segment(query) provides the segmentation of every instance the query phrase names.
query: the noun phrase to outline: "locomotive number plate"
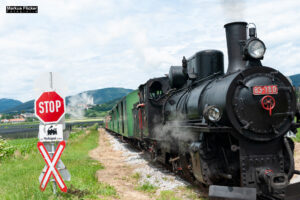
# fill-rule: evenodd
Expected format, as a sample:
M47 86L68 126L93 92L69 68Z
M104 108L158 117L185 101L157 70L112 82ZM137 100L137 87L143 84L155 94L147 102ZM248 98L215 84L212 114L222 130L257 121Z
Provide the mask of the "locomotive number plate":
M253 95L261 95L274 94L278 94L278 89L277 85L269 85L267 86L254 86L253 89Z

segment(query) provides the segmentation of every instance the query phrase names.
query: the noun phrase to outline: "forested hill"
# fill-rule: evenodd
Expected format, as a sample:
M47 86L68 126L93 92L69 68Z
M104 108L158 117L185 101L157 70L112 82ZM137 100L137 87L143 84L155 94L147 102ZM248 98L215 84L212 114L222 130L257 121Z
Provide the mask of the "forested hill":
M99 89L95 90L85 91L75 95L66 97L66 101L67 105L69 104L72 99L76 101L78 99L84 100L84 98L92 98L94 104L101 104L109 102L114 100L119 99L126 95L132 91L134 91L132 89L118 88L102 88L104 89ZM26 101L28 102L23 103L19 101L11 99L11 104L1 104L0 109L0 113L6 113L27 112L33 112L34 108L34 100ZM4 99L0 99L0 104L2 100L5 102Z
M84 94L88 96L93 97L94 104L100 104L108 102L122 97L125 96L132 91L133 91L132 89L118 88L102 88L104 89L100 89L87 91L82 92L76 95L67 97L66 103L68 104L70 99Z
M4 111L5 110L16 107L17 106L22 104L22 102L17 100L11 99L2 98L1 100L0 98L0 113Z
M300 87L300 74L296 74L296 75L289 76L292 81L294 86L299 87Z

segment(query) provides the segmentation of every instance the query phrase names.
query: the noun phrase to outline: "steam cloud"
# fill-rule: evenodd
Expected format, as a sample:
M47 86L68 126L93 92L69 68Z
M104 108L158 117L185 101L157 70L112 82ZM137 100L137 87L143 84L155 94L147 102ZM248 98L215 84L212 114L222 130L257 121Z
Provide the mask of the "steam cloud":
M221 4L225 18L225 21L226 23L236 21L241 21L245 20L244 14L245 12L245 1L243 0L221 0Z
M187 129L178 128L181 126L180 120L181 122L181 117L178 117L175 121L169 122L163 125L162 124L158 125L154 128L154 136L157 140L162 141L168 142L169 144L173 144L174 141L180 141L184 143L190 142L195 140L198 139L196 134L191 131Z
M71 118L77 119L84 118L84 111L90 107L88 106L94 105L93 97L89 95L86 93L81 93L83 94L76 95L69 98L69 102L67 106L67 113L70 114Z

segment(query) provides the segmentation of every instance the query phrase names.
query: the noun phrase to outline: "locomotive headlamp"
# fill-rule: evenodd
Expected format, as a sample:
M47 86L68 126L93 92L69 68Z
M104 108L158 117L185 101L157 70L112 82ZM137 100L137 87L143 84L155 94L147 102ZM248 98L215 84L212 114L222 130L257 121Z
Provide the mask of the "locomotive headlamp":
M221 113L220 109L215 106L208 106L204 109L203 113L205 118L210 121L212 122L216 122L220 120L221 118Z
M251 23L250 22L248 26L249 28L249 39L242 43L244 47L244 58L245 60L262 59L265 53L266 49L265 45L261 40L257 38L256 28L255 24Z
M264 56L266 49L266 48L263 42L260 40L256 38L251 40L246 44L246 48L247 52L252 58L258 59L262 58Z

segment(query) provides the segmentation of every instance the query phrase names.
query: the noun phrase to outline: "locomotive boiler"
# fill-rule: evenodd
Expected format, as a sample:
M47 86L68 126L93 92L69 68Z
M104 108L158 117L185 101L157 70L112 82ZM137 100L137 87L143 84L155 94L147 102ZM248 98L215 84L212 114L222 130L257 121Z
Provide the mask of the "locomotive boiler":
M120 101L109 114L106 128L122 135L150 152L153 159L164 163L172 168L176 172L181 174L191 180L195 180L209 187L209 196L214 198L241 199L251 200L256 199L285 200L300 199L300 183L288 184L293 175L300 172L294 168L294 143L287 135L296 134L299 126L299 111L297 110L295 92L289 80L276 69L262 65L261 61L266 50L265 44L257 36L255 25L242 22L234 22L225 25L228 55L228 68L225 74L223 53L218 50L205 50L198 52L188 59L183 57L181 66L171 66L168 76L151 79Z

